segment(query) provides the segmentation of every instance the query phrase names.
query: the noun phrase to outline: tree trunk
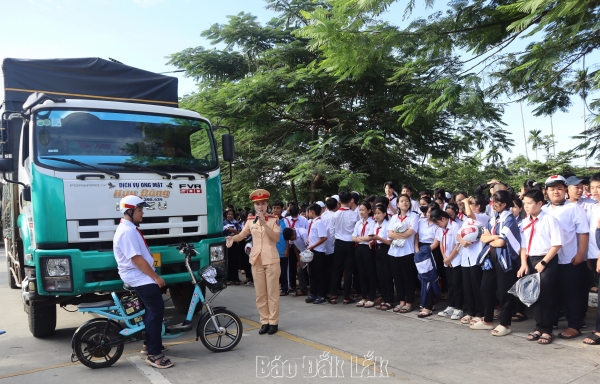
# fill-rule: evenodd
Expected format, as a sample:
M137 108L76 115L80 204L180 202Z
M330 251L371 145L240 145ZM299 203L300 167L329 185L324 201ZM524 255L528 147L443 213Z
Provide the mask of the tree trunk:
M295 185L293 180L291 180L290 183L290 188L291 200L297 203L299 203L298 202L296 194Z
M313 174L313 178L311 182L310 189L310 202L313 203L318 200L317 199L317 191L321 186L323 182L323 176L318 174Z

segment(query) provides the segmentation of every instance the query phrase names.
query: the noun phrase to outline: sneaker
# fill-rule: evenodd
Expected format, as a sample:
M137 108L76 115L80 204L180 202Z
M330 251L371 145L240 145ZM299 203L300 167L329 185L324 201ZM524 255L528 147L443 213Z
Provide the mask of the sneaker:
M440 312L438 312L438 316L447 317L451 316L453 314L454 310L454 308L452 307L447 307L444 311Z
M314 295L310 294L309 294L307 298L305 300L306 303L311 303L315 301L318 297Z
M453 313L450 318L452 320L458 320L462 318L463 316L463 311L458 309L455 309L453 312Z
M327 301L326 300L326 299L320 296L319 296L311 303L314 304L321 304Z

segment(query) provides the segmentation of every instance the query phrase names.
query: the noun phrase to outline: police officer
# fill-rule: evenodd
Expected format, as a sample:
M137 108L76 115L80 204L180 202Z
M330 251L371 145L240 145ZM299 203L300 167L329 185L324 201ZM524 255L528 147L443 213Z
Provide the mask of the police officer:
M256 215L248 217L246 224L241 232L234 236L227 237L226 244L229 249L235 242L240 242L249 235L252 235L253 246L250 256L250 260L256 295L256 303L262 325L259 331L260 336L266 333L272 335L278 331L279 315L279 278L281 273L279 255L276 244L280 239L280 222L277 216L267 214L269 192L263 189L258 189L250 194L249 198L254 204Z

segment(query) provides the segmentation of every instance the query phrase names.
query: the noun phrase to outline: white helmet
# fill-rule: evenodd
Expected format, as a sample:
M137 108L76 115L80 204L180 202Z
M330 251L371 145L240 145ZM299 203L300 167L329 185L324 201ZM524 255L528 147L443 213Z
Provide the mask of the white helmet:
M476 242L480 238L484 231L482 226L476 225L469 225L462 227L459 233L460 237L465 241L472 243L472 242Z
M313 254L309 249L303 251L299 254L300 256L300 261L307 263L311 262L313 259Z
M119 212L124 213L130 209L134 209L137 207L148 207L149 205L141 198L135 195L128 195L120 200L119 206L121 211Z

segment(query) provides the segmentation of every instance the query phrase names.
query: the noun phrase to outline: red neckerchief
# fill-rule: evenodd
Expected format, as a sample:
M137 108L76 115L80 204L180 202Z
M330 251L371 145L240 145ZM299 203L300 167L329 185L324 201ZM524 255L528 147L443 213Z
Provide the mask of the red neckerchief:
M142 232L139 228L140 227L135 226L136 229L139 234L144 242L149 252L150 252L148 244ZM123 219L121 219L121 224L123 221Z
M526 232L524 231L530 227L532 227L531 228L528 245L527 246L527 252L526 256L529 257L531 244L533 237L535 229L535 223L538 221L539 217L536 217L536 218L532 220L532 218L530 215L530 222L527 226L523 228L523 233Z
M375 235L378 236L379 230L380 232L381 227L376 227L376 231ZM373 240L374 242L374 250L377 250L377 240Z
M408 211L407 213L404 217L400 217L400 213L398 213L398 218L402 223L408 216Z
M462 221L464 217L465 216L463 212L459 212L457 216L458 218L458 219Z
M296 219L292 218L291 221L292 221L291 228L294 228L297 221L298 221L297 217Z
M452 223L452 219L449 219L449 222L445 230L443 230L442 243L442 253L445 254L446 254L446 236L449 230ZM445 256L448 257L448 255Z
M346 211L351 210L347 207L341 207L337 210L342 211Z

